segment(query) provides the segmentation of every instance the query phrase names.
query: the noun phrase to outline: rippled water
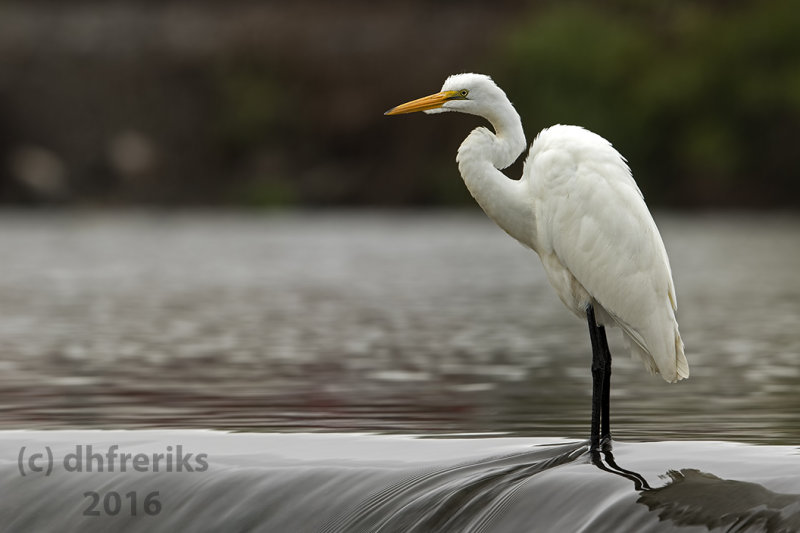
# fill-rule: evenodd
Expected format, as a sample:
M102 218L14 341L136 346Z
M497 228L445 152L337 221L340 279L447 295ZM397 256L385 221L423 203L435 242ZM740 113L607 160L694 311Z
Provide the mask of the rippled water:
M454 434L502 433L515 436L584 438L588 425L590 392L589 343L584 325L565 310L550 288L535 255L514 242L478 212L219 214L4 213L0 215L0 370L0 428L128 428L161 427L237 429L254 431L311 430ZM678 295L679 318L692 373L690 380L669 386L624 354L616 331L610 334L614 363L612 410L614 436L627 440L705 439L794 444L800 438L800 220L794 216L656 215L671 258Z
M800 458L795 447L746 445L723 442L688 442L616 443L613 451L590 455L583 443L523 438L444 439L344 434L227 434L205 431L70 431L0 432L0 486L6 489L0 499L0 521L4 531L21 533L205 531L357 533L462 532L492 533L545 532L751 532L792 533L800 530ZM140 456L137 472L132 469L130 455ZM47 470L46 451L52 459L52 470Z

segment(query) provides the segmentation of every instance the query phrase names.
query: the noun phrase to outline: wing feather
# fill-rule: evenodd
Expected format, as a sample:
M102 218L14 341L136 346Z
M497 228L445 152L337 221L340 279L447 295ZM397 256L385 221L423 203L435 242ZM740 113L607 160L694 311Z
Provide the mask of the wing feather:
M657 370L668 382L688 377L688 369L675 315L676 301L669 260L658 230L624 159L601 137L578 127L558 126L543 131L534 143L529 160L534 178L534 196L537 200L537 222L540 228L540 245L546 253L552 253L588 294L595 304L599 304L614 323L620 327L631 343L632 353L640 357L651 371ZM576 306L585 306L588 302L574 302Z

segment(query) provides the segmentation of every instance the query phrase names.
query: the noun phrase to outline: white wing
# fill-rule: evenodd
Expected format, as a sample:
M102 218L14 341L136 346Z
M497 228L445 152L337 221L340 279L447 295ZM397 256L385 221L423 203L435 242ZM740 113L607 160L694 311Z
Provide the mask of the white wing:
M588 302L599 308L597 317L608 325L619 325L630 342L633 354L638 355L652 372L658 372L669 382L688 377L689 371L675 317L676 301L669 262L661 237L624 160L605 139L582 128L571 126L556 126L542 131L533 144L525 171L536 203L537 249L560 298L581 317Z

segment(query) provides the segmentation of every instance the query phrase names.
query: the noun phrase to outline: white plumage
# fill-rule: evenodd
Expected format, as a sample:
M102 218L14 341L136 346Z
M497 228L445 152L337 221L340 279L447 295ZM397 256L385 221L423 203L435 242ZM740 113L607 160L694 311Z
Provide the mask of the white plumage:
M500 170L513 163L525 149L526 143L519 116L503 91L487 76L476 74L460 74L448 78L439 93L398 106L386 113L458 111L483 116L493 125L494 132L484 127L473 130L459 148L457 159L462 176L470 192L487 214L505 231L539 255L550 282L565 305L580 318L587 318L587 306L592 305L599 325L620 327L634 356L640 357L649 370L671 383L689 376L689 369L675 316L676 298L668 257L658 230L624 159L605 139L581 127L558 125L542 130L532 143L521 180L508 179Z
M620 327L634 355L640 357L651 372L659 372L666 381L673 382L689 376L689 370L675 316L676 298L667 254L656 226L622 156L602 137L576 126L555 126L541 131L531 147L522 180L527 185L537 218L536 247L531 246L540 256L549 280L562 301L574 313L584 319L587 304L593 303L599 324Z

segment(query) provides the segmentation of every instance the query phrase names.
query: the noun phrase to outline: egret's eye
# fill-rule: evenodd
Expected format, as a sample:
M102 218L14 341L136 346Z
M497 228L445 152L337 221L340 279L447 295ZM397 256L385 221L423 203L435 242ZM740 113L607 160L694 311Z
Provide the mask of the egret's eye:
M469 92L467 89L462 89L459 93L462 98L466 98L468 96Z

